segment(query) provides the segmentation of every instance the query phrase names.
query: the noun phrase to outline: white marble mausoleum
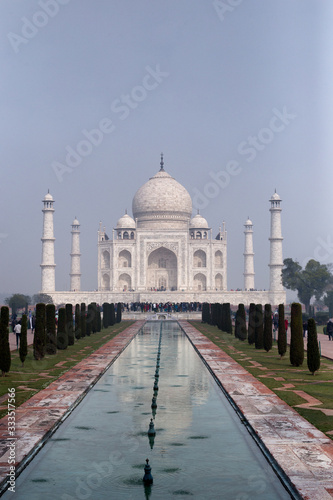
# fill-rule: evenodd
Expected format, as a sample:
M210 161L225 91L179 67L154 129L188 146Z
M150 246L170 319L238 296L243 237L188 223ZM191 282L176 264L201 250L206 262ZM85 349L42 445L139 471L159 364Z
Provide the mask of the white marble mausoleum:
M227 235L224 224L214 233L205 218L198 213L193 216L192 201L188 191L164 169L163 155L161 155L160 169L135 194L132 204L132 217L126 213L119 220L109 235L100 223L98 234L98 290L93 292L81 292L80 247L80 225L75 216L72 226L71 271L71 291L55 291L54 235L53 230L54 201L49 192L45 197L43 211L44 217L42 243L42 283L41 292L51 295L55 304L68 303L95 302L100 303L107 302L229 302L236 305L241 302L247 305L251 302L276 304L285 303L285 292L282 287L281 272L283 266L282 253L281 217L280 197L276 193L271 197L270 274L270 291L255 291L254 278L253 225L249 218L244 225L245 242L244 249L244 290L227 291Z

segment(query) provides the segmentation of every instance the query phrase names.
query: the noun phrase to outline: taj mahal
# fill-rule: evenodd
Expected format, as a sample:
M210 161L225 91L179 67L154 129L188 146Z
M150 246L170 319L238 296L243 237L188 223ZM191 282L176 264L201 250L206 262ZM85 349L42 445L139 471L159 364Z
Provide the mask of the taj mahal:
M41 293L50 295L56 305L65 303L114 302L229 302L233 304L268 303L275 305L286 302L286 295L282 285L281 273L283 265L281 223L281 199L275 191L270 200L271 225L270 242L270 289L266 291L255 291L254 253L253 248L253 224L249 218L244 224L244 290L227 291L227 234L224 223L217 232L213 232L206 219L198 213L193 216L192 199L187 190L164 169L164 162L162 154L159 171L137 190L132 203L132 217L126 213L120 217L115 227L108 235L100 222L98 233L98 267L97 271L98 287L96 291L81 291L80 246L80 224L76 216L72 224L72 246L71 250L70 291L55 291L55 240L53 224L54 200L50 193L46 194L43 201L43 232L42 236Z

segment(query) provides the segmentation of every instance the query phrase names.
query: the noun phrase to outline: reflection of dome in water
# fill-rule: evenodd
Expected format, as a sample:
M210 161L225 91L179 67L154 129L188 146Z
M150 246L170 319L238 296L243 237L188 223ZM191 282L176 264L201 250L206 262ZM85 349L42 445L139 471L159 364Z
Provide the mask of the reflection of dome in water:
M169 411L165 411L160 407L164 407L168 410L172 407L172 411L177 417L172 422L172 432L175 440L182 436L192 423L194 409L206 403L209 396L209 373L204 369L199 369L203 362L196 356L191 343L175 330L175 322L164 321L163 326L163 331L160 366L159 391L157 399L157 405L158 427L165 428L170 427L170 415ZM147 403L147 391L149 392L148 403L149 410L153 393L153 376L155 369L156 349L149 346L152 339L156 346L160 325L158 321L146 322L142 330L143 339L140 334L131 343L127 351L127 358L120 356L111 371L118 377L116 387L118 400L133 405ZM147 377L151 373L150 385L147 384Z
M137 191L133 199L132 207L133 217L137 220L139 228L187 228L192 212L192 200L187 190L164 170L163 165L163 158L161 161L161 169L141 187Z

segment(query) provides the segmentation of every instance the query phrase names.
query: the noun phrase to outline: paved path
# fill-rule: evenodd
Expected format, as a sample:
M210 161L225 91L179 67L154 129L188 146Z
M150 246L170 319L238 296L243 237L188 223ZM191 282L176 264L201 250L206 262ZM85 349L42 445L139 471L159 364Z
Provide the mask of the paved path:
M17 349L16 338L16 334L12 332L8 334L10 335L9 336L10 350L13 351ZM33 334L31 333L31 329L29 329L27 333L27 344L30 345L33 343Z
M49 385L46 389L40 391L16 409L16 429L15 433L16 471L20 472L22 468L22 462L42 445L45 436L49 437L52 432L57 428L61 420L72 411L82 399L91 386L98 380L111 363L128 344L138 332L144 322L138 321L123 331L88 357L83 360ZM0 421L0 497L1 495L1 488L7 480L8 469L9 447L9 438L7 417L3 417Z
M202 358L207 362L215 376L220 382L251 426L255 433L264 444L302 497L308 500L332 500L333 492L333 442L323 433L313 426L229 356L186 321L180 321L179 323Z
M322 334L318 334L318 341L320 342L321 354L325 357L333 360L333 341L329 341L329 339L327 335ZM287 337L287 341L289 345L290 343L290 328L288 328ZM304 343L305 351L307 348L307 338L304 339Z

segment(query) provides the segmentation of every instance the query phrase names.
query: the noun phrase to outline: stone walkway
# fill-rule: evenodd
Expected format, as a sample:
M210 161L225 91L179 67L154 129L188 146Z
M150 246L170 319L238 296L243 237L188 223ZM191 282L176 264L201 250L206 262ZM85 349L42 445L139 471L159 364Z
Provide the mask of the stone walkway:
M138 321L123 331L88 357L69 370L45 389L40 391L16 409L16 429L15 433L16 469L18 473L23 467L23 463L26 459L34 456L34 452L38 451L45 441L71 412L83 398L91 386L95 384L111 363L122 351L138 332L144 322ZM7 417L0 419L0 493L6 481L9 469L8 460L10 452L9 447L9 438Z
M324 434L304 419L270 390L186 321L179 321L180 325L205 362L208 364L215 376L225 389L258 436L303 498L309 500L333 500L333 442ZM316 401L307 401L313 405Z

